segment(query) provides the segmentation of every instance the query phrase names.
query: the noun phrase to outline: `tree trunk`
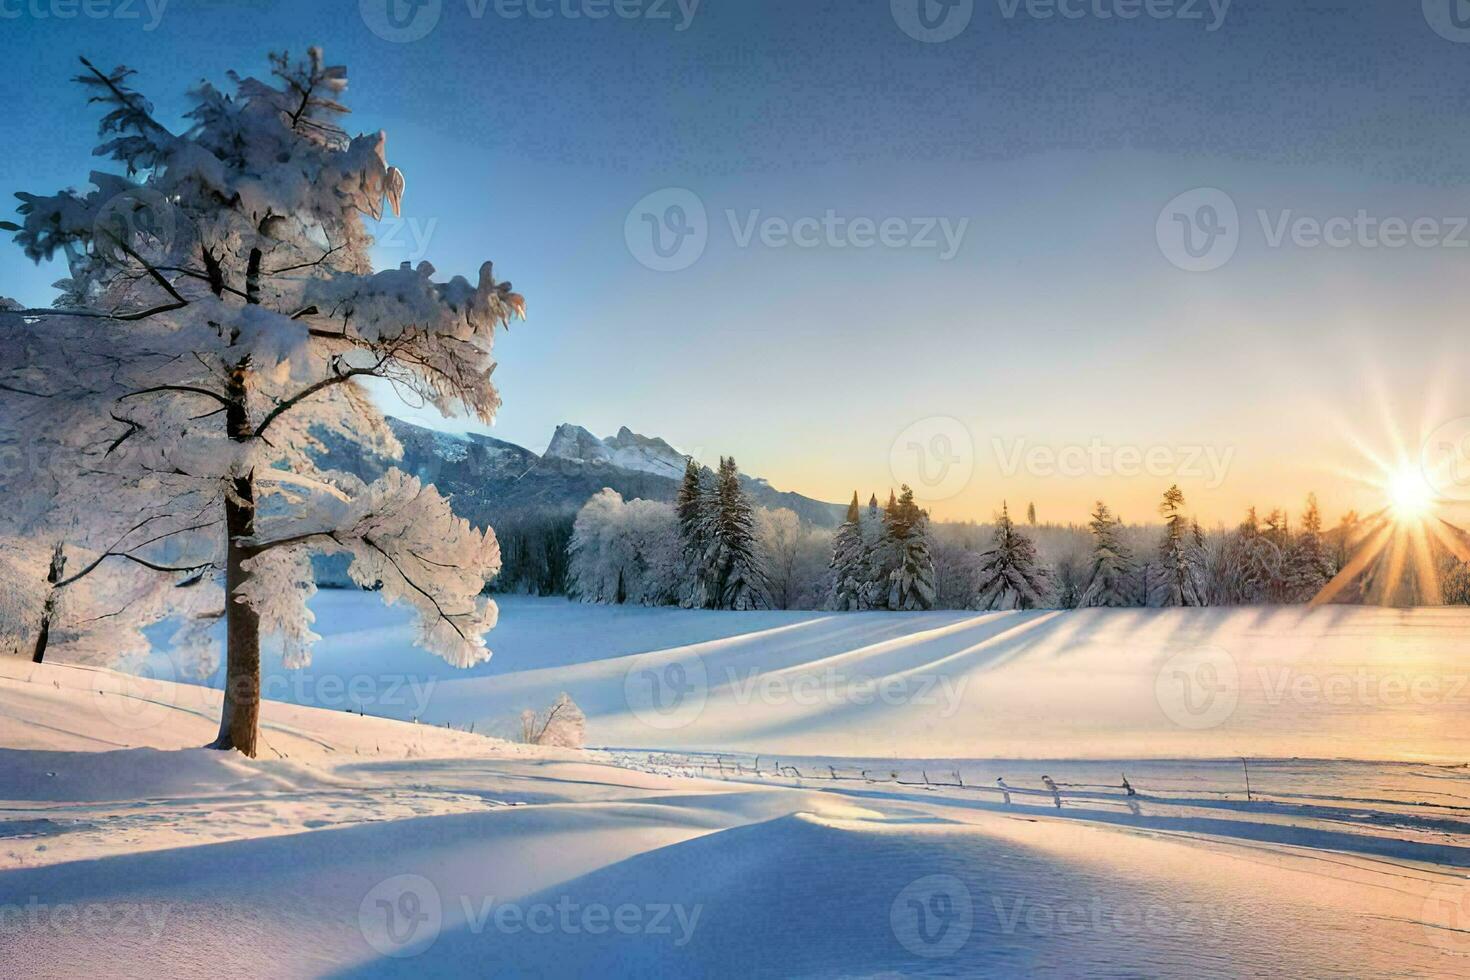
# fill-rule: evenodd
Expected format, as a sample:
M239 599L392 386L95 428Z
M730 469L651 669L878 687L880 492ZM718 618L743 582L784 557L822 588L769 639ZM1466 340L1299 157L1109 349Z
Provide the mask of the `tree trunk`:
M211 747L224 750L234 749L251 758L257 755L257 736L260 705L260 663L259 614L247 603L239 601L240 591L250 576L241 566L247 554L237 542L254 534L253 479L243 478L234 480L235 493L242 500L226 502L226 521L229 537L226 562L226 671L222 712L218 737Z
M226 671L220 729L216 741L209 747L224 750L234 749L251 758L257 756L257 738L260 707L260 624L258 612L246 602L240 601L243 587L250 577L242 565L248 554L242 541L254 536L256 510L253 473L233 479L232 494L225 501L227 541L226 566ZM244 375L247 365L243 361L232 373L228 387L230 403L226 411L227 431L232 439L243 441L251 436L245 405Z
M43 662L48 643L52 609L52 602L48 596L33 651L32 662L38 664Z
M59 542L54 548L48 572L47 581L50 587L43 608L42 616L33 650L32 663L43 663L49 640L50 628L55 615L57 600L56 587L64 575L65 557L63 545Z

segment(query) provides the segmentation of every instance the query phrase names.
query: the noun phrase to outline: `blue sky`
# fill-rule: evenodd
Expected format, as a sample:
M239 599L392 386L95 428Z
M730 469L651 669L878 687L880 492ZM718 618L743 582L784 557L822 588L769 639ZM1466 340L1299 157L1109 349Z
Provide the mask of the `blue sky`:
M1455 230L1469 210L1470 35L1427 2L1234 0L1225 10L1192 0L977 1L954 37L929 43L904 32L917 0L619 0L532 0L457 0L396 7L413 40L393 41L384 0L321 3L111 0L0 0L0 57L12 79L0 188L41 191L86 183L96 116L69 81L78 55L131 66L163 116L175 119L194 80L263 70L265 51L318 44L349 69L350 130L387 129L389 157L409 179L402 223L380 230L380 261L428 258L442 273L471 275L485 257L528 298L531 313L498 346L505 407L494 434L539 449L564 419L608 435L624 424L710 458L723 451L779 485L834 500L903 479L906 432L959 434L969 477L928 500L940 516L987 518L1002 498L1036 501L1043 518L1081 520L1097 496L1138 520L1175 478L1207 520L1233 520L1246 502L1293 507L1313 488L1332 510L1372 503L1335 473L1364 466L1355 440L1388 457L1397 434L1411 457L1427 432L1470 411L1450 382L1470 367L1464 335L1470 233ZM1234 252L1218 267L1196 272L1168 239L1171 200L1196 188L1219 188L1236 210ZM649 269L637 229L668 220L669 187L691 192L705 214L698 259L674 272ZM1131 475L1102 467L1059 477L1026 452L1093 446L1167 452L1175 471ZM31 266L14 247L0 251L0 293L43 304L60 269ZM1370 223L1336 247L1315 242L1311 224L1362 213ZM1376 221L1429 219L1418 242L1390 248ZM1223 474L1186 464L1195 452L1229 462ZM1203 220L1199 198L1184 198L1185 220Z

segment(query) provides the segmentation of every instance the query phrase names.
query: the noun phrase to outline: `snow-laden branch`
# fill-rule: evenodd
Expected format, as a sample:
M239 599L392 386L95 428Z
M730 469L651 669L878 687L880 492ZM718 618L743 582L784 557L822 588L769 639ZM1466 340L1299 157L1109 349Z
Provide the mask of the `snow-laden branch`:
M349 555L349 576L362 587L378 587L387 603L404 602L416 612L418 644L457 666L470 666L490 657L482 635L493 628L498 614L494 603L480 593L500 568L499 546L492 531L479 531L451 511L447 498L395 468L347 502L322 501L316 514L272 528L274 536L242 543L249 556L245 568L252 574L243 595L261 615L263 632L276 634L297 663L308 660L311 637L298 624L311 621L304 602L315 589L309 582L309 557L312 553Z

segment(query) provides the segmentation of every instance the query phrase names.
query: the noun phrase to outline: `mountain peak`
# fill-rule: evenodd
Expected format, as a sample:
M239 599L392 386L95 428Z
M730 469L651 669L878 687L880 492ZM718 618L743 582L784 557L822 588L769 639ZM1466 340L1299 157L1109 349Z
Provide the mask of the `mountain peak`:
M616 435L607 439L600 439L583 427L570 423L563 423L557 427L544 455L548 458L578 461L590 464L612 466L676 479L684 473L685 457L661 438L644 436L632 431L626 426L620 427Z

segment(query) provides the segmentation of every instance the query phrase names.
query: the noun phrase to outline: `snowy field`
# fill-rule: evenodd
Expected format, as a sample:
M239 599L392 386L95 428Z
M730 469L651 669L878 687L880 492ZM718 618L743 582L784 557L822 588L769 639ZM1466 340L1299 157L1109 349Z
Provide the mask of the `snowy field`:
M726 613L586 605L555 598L502 597L500 625L488 636L494 657L483 666L463 671L413 647L406 615L365 593L324 591L313 602L321 635L311 667L294 672L267 664L266 693L278 700L498 733L525 707L543 708L566 690L587 713L590 745L910 759L941 758L1092 759L1290 757L1467 763L1470 756L1470 608L1399 610L1364 607L893 613ZM156 663L158 677L179 676L167 660Z
M1470 619L1463 611L1350 609L988 614L715 614L577 606L558 600L506 600L490 665L460 673L411 648L403 620L364 594L324 593L315 600L323 639L311 669L268 673L275 702L263 709L263 753L257 761L195 749L213 735L219 695L209 688L91 669L0 659L0 958L5 976L57 977L93 974L102 948L109 976L338 976L843 975L1451 976L1470 971L1470 750L1466 744ZM592 752L525 748L483 736L520 707L543 707L565 689L586 709Z

